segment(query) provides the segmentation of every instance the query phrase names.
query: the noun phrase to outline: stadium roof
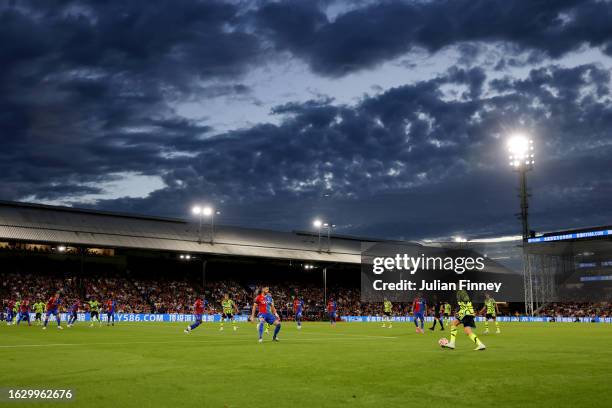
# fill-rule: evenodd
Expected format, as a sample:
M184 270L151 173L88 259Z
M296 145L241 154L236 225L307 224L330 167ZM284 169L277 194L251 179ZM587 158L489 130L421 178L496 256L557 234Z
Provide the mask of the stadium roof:
M215 226L214 245L208 242L198 243L198 224L179 219L145 216L36 204L0 201L0 240L10 240L46 243L58 245L76 245L102 247L156 250L195 254L201 253L226 255L300 260L318 262L360 263L360 258L362 238L340 237L332 236L329 252L326 237L322 238L323 251L319 250L318 235L305 232L281 232L266 230L224 226ZM203 241L210 241L210 227L206 225L203 228Z

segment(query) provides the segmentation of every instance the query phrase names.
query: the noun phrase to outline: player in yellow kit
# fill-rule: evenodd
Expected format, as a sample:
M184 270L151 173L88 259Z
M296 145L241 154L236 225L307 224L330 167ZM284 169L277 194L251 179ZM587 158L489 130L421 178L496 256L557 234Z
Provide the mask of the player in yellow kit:
M447 325L448 325L450 321L450 317L452 312L452 307L450 303L448 302L444 302L443 308L444 312L444 324Z
M392 328L391 316L392 314L392 304L388 299L384 299L383 306L384 310L384 314L382 328L386 327L386 322L390 323L389 324L388 328Z
M38 325L42 325L42 315L44 312L45 307L45 303L39 300L38 301L34 303L33 307L35 314L35 322L38 322Z
M497 314L499 314L499 310L498 306L496 302L489 293L485 293L485 300L483 308L480 310L480 314L486 311L485 320L485 330L482 334L489 334L489 320L493 320L495 322L496 330L496 334L501 334L499 323L496 318Z
M236 332L237 328L235 320L234 315L239 313L238 309L234 301L229 298L229 294L226 293L222 302L222 307L223 313L221 319L220 327L220 331L224 330L224 323L226 320L232 322L233 330Z
M485 350L486 346L480 341L478 337L473 331L476 327L474 319L475 315L472 303L466 291L461 290L457 292L458 311L457 315L451 324L451 337L449 342L441 346L443 347L453 349L455 348L455 342L457 331L457 327L461 324L464 328L464 332L476 345L475 351Z

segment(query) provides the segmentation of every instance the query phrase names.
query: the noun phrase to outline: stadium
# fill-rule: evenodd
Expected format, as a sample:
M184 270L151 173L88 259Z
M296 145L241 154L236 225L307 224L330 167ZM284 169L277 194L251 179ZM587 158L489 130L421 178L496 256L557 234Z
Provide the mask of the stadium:
M200 226L193 221L2 201L0 205L0 256L2 260L2 349L11 379L21 386L69 388L80 406L102 406L117 399L127 406L142 404L196 404L204 392L208 406L251 406L251 393L218 391L235 389L261 358L270 359L270 380L279 385L279 406L303 402L303 393L322 399L321 406L351 405L368 407L375 399L391 406L404 403L420 390L419 377L455 370L471 349L453 350L450 357L436 345L438 332L415 336L412 298L393 303L389 320L381 302L360 302L361 247L381 242L357 237L332 236L320 239L316 231L279 232L220 226ZM535 314L526 316L524 302L498 303L501 334L494 337L481 335L492 353L474 356L480 363L471 366L484 395L478 399L483 406L504 398L494 395L498 382L509 381L506 374L514 367L529 370L539 383L526 378L519 384L550 402L549 388L567 380L555 399L562 407L568 398L590 398L599 378L606 382L609 358L606 348L612 321L610 301L563 302L537 289ZM606 228L604 233L568 231L545 234L532 239L529 249L530 263L549 265L560 257L565 263L560 286L605 282L609 275L610 238ZM282 324L282 344L273 344L268 332L262 345L256 343L256 324L247 320L258 289L269 286ZM64 330L43 333L33 308L27 321L16 322L21 302L45 302L58 290L65 301L58 316L65 327L74 301L80 302L75 322ZM194 304L199 297L208 302L201 328L187 335L182 331L195 321ZM90 300L103 304L111 298L116 304L111 327L103 305L101 320L92 319ZM235 303L236 317L223 323L223 297L227 293ZM331 326L326 312L330 298L337 304L337 321ZM294 299L303 300L302 328L295 321ZM558 366L549 360L552 344L556 353L570 353ZM58 378L45 377L45 367L62 367ZM584 354L601 358L570 357L576 345L580 343ZM494 251L490 244L474 243L475 251ZM119 380L101 386L100 372ZM436 314L433 306L425 321L430 327ZM183 372L195 368L198 376L186 378ZM435 243L457 251L458 243ZM371 378L373 384L364 390L362 378ZM406 378L419 385L406 388ZM577 272L587 269L588 273L576 279ZM489 366L511 365L500 371ZM551 329L554 324L555 337L546 335ZM334 382L332 393L327 387L329 380ZM435 244L407 243L421 247ZM10 308L15 308L8 326ZM585 255L594 262L582 262ZM54 329L53 315L48 328ZM477 317L479 327L485 317Z
M609 405L612 326L612 24L612 1L475 0L107 0L0 0L0 406L49 407L349 407L600 407Z

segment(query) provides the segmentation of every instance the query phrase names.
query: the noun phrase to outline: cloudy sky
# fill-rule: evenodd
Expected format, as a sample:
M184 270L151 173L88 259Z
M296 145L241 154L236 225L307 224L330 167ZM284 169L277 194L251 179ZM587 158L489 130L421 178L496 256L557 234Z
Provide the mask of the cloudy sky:
M79 206L186 218L193 203L213 203L221 212L220 223L286 230L309 228L313 218L322 217L337 224L338 233L398 238L477 237L519 233L517 175L509 168L505 144L509 134L519 131L532 135L537 150L536 167L530 174L532 227L540 231L612 223L612 2L601 0L314 1L180 1L134 0L128 1L0 0L0 199Z

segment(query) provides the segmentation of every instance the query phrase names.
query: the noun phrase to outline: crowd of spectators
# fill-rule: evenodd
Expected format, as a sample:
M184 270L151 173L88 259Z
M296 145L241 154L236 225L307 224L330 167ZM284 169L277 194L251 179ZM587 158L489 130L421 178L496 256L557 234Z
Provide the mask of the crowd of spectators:
M103 248L81 248L70 246L62 246L64 245L55 246L43 244L34 244L11 242L13 243L4 242L0 242L0 251L13 252L22 252L30 254L42 254L49 255L53 254L64 255L81 255L81 254L89 256L111 256L115 253L113 249Z
M150 313L152 310L151 306L142 296L132 281L128 279L113 276L111 277L81 278L82 296L85 301L90 300L104 301L112 298L117 304L118 310L125 313Z
M591 303L566 302L562 303L550 303L540 308L537 312L538 316L551 317L553 318L558 316L580 318L593 318L597 317L601 318L612 317L612 303L607 302Z
M246 283L230 280L207 282L204 288L202 282L186 276L172 278L168 277L158 278L111 275L107 276L73 276L57 274L0 273L0 300L4 304L11 300L28 299L32 302L41 300L46 301L55 291L61 291L65 306L78 298L82 303L91 300L104 301L111 298L116 301L118 312L131 313L192 313L192 305L198 297L204 297L208 303L208 309L213 312L220 312L223 297L227 292L243 313L249 313L258 288L265 286L270 288L277 309L283 318L291 317L293 313L293 300L297 296L304 301L304 318L315 320L325 316L325 296L333 298L337 302L337 315L380 315L382 311L381 304L360 302L360 289L344 287L329 287L326 293L322 287L301 282L273 282L259 281ZM612 317L612 304L608 302L600 303L567 303L550 303L538 309L536 314L553 318L559 316L580 318L587 317ZM393 303L394 315L409 315L411 303Z
M56 290L61 290L66 298L75 298L79 297L79 290L73 277L49 274L13 273L4 273L0 275L0 296L4 299L12 298L19 299L26 298L33 301L40 300L46 301Z

